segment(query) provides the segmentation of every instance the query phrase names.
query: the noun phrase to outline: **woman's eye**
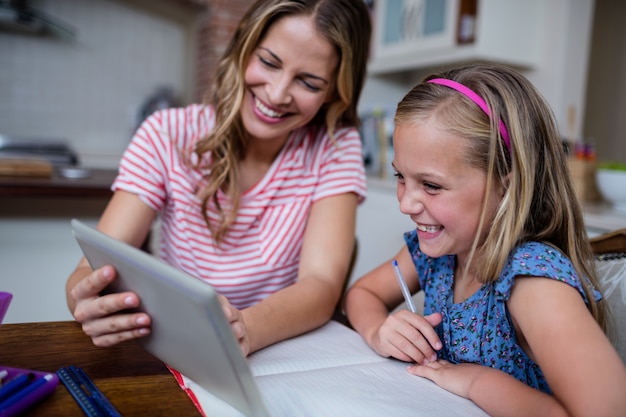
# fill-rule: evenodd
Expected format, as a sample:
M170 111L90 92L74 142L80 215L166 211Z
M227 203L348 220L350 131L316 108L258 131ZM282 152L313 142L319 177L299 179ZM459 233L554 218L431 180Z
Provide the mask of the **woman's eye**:
M404 181L404 177L399 173L394 171L393 176L397 178L397 181Z
M312 84L304 79L302 79L302 83L305 87L311 91L316 92L321 91L321 88L317 86Z
M272 62L260 56L259 55L259 60L263 65L268 67L271 68L277 68L279 67Z

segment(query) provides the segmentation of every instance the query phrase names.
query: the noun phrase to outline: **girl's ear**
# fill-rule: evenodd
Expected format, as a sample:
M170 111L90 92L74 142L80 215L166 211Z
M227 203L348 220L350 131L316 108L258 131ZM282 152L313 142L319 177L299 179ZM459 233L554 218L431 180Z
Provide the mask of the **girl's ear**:
M501 185L499 188L498 193L500 198L504 198L503 197L505 193L508 189L510 184L512 173L510 172L505 176L504 176L502 180Z

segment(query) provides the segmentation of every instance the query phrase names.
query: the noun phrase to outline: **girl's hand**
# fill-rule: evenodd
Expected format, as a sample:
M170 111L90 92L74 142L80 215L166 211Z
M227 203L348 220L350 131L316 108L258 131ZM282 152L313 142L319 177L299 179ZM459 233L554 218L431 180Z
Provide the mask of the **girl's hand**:
M150 333L150 318L147 314L140 312L130 313L123 310L139 307L140 301L138 296L133 292L113 293L101 296L100 292L115 279L116 273L113 267L106 266L91 273L81 280L72 288L70 295L75 303L73 315L77 322L81 323L83 331L91 338L94 345L101 347L108 347L124 341L144 336Z
M251 346L248 333L247 328L240 310L236 309L228 300L225 296L219 295L220 302L225 315L230 324L232 332L239 344L241 350L244 357L248 356Z
M440 313L435 313L424 317L406 310L402 310L388 316L376 332L372 342L372 348L380 355L386 357L393 357L403 361L425 364L436 361L437 357L436 351L441 349L442 345L440 340L434 329L441 321L442 317Z
M410 366L407 369L411 374L429 379L444 389L457 395L465 398L469 398L469 392L472 385L484 372L488 372L490 368L477 364L470 363L454 364L442 359L423 365L418 364Z

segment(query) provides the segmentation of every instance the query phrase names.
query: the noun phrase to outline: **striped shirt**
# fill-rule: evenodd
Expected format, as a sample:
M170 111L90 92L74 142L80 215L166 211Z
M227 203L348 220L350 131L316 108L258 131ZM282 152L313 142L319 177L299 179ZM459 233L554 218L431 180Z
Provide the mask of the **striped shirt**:
M334 144L323 129L300 128L294 131L263 178L251 188L243 192L237 217L218 247L214 242L201 214L201 201L197 194L205 182L206 171L191 167L185 161L194 158L193 151L195 144L214 128L213 107L191 105L185 108L158 111L146 119L133 138L122 158L119 173L112 188L136 194L160 215L162 227L160 235L160 257L168 263L211 284L237 308L244 308L295 282L307 218L313 203L323 198L345 193L357 193L361 202L366 196L366 185L360 137L356 128L336 129ZM221 207L229 208L229 199L220 191L218 197ZM219 218L215 210L209 203L208 214L211 219ZM201 162L209 161L206 154Z

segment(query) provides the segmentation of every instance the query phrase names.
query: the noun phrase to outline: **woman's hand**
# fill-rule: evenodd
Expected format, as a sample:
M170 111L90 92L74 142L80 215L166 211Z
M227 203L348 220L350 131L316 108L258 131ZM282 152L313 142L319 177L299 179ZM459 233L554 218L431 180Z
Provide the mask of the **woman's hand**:
M402 310L388 316L376 332L371 344L373 349L380 355L386 357L393 357L403 361L425 364L436 361L437 357L436 351L441 349L442 345L440 340L434 329L442 320L441 313L436 313L424 317L406 310Z
M219 295L219 299L224 313L228 321L229 321L232 332L238 342L243 355L247 357L251 349L251 345L247 328L240 310L231 305L226 297L222 295Z
M106 266L88 274L71 289L70 294L74 302L75 307L72 313L74 317L82 326L83 331L91 338L94 345L101 347L108 347L124 341L144 336L150 333L150 318L147 314L140 312L129 313L123 310L135 308L140 305L139 297L133 292L113 293L101 296L100 293L116 278L116 270L110 266Z

